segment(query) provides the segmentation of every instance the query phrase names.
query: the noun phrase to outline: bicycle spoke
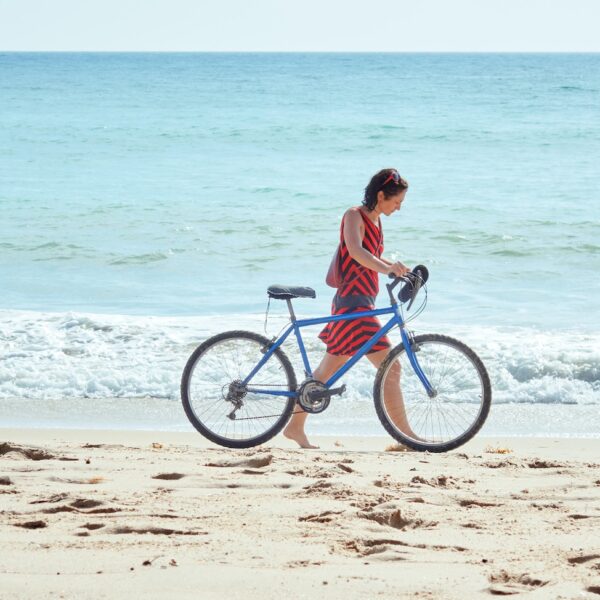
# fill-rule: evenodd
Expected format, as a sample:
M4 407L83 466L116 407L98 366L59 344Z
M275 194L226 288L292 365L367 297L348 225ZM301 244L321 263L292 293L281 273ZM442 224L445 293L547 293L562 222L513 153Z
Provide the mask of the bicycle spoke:
M273 353L253 377L251 389L243 386L242 382L255 368L262 359L261 349L266 342L259 335L242 332L231 332L211 339L192 365L185 390L190 419L214 441L227 445L231 441L239 442L245 446L254 445L253 440L258 439L281 427L293 407L293 400L287 397L257 392L253 390L280 390L289 391L295 379L290 365L286 366L277 352Z

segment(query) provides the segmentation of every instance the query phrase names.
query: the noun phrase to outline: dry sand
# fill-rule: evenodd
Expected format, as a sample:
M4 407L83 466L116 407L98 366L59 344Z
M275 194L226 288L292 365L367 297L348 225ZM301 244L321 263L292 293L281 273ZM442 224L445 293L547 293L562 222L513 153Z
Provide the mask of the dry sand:
M600 440L477 440L458 450L444 455L384 451L388 438L322 438L320 451L301 451L279 436L271 445L239 452L210 446L198 434L172 433L35 430L0 430L0 598L345 598L488 598L493 595L534 598L600 598ZM490 451L512 449L507 455Z

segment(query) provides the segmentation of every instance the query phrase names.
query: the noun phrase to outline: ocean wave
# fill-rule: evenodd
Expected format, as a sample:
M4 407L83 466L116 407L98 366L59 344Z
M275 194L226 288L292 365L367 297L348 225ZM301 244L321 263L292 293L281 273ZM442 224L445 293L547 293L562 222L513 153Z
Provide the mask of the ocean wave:
M251 190L251 193L260 194L286 193L287 195L290 191L283 188L264 186L262 187L256 187Z
M595 254L600 253L600 245L594 244L583 244L579 246L574 246L570 249L575 252L579 252L589 254Z
M512 257L523 257L530 256L534 253L530 251L511 249L503 249L501 250L494 250L490 251L491 255L503 256Z
M137 317L89 314L0 311L0 398L58 399L79 397L102 398L145 397L179 399L179 379L187 358L198 344L209 337L224 330L245 329L263 333L264 314L235 315L227 314L188 318L178 317ZM600 405L600 333L571 332L559 334L523 328L506 329L485 327L457 328L439 328L441 332L463 340L480 355L490 373L494 404L563 404ZM373 370L364 360L345 377L349 388L345 399L353 406L372 400ZM312 362L319 360L324 348L311 327L303 337ZM300 380L303 372L303 366L294 343L288 340L285 347ZM267 333L269 337L278 333L287 322L285 316L273 314L269 317ZM398 343L398 336L394 334L391 341Z
M598 88L591 88L573 85L563 85L556 88L561 91L572 92L594 92L592 93L598 92Z
M42 262L84 259L94 258L95 254L94 250L88 247L75 244L50 241L42 243L9 243L7 242L0 244L0 248L10 252L14 252L19 254L24 253L28 255L27 260L34 262Z
M128 265L142 265L165 260L169 258L168 254L161 252L151 252L153 253L148 253L136 255L123 256L109 261L109 265L117 266Z

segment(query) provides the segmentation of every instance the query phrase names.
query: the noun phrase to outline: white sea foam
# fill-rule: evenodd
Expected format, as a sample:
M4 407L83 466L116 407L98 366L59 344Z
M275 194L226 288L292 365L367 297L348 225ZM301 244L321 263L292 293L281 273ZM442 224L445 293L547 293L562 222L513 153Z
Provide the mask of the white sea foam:
M69 398L114 398L143 397L178 399L180 376L188 356L201 341L223 330L245 329L263 333L264 316L260 314L189 317L141 317L89 314L0 311L0 398L46 399ZM480 355L491 375L494 403L600 404L600 334L564 333L557 334L521 328L459 327L436 327L435 331L462 339ZM372 394L373 368L364 360L347 375L348 391L346 396L354 410ZM317 338L318 327L305 330L305 341L313 368L322 355L323 345ZM290 337L284 347L294 365L298 380L303 380L303 367L294 339ZM268 336L274 336L286 323L286 319L279 313L269 319ZM398 335L392 334L392 341L399 342Z

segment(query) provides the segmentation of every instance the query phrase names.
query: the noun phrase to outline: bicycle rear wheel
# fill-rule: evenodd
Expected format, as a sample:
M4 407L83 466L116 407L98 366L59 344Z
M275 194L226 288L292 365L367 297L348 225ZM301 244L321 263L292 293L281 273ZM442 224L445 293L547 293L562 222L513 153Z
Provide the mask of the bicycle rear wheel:
M222 446L234 448L247 448L261 444L275 436L289 420L295 405L295 397L274 395L252 391L261 390L296 392L297 383L291 363L281 349L277 349L246 386L242 383L261 359L263 349L269 344L269 340L263 336L248 331L230 331L212 337L199 346L190 357L183 372L181 384L181 396L184 409L189 420L200 433L210 440Z
M456 448L471 439L481 428L489 413L491 401L491 387L489 377L481 360L469 347L457 340L443 335L428 334L414 337L412 347L419 365L435 391L435 397L430 397L409 361L404 345L400 344L392 350L377 372L374 387L374 401L378 417L389 434L400 443L419 451L443 452Z

